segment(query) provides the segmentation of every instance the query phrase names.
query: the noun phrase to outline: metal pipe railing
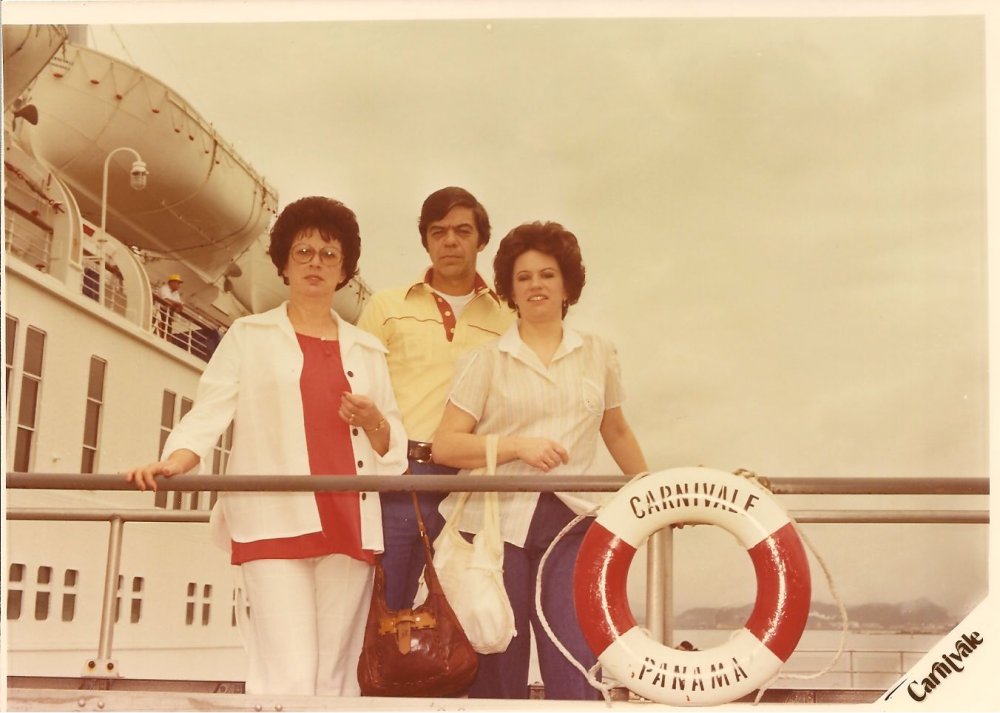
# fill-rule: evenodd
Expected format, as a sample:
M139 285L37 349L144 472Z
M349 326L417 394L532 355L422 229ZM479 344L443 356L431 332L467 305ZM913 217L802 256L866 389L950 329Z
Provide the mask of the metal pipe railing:
M180 475L169 478L157 477L159 490L202 491L389 491L445 492L449 491L548 492L576 491L585 492L615 492L629 482L632 477L616 475L500 475L490 476L454 475L362 476L221 475ZM777 495L984 495L989 493L989 479L961 477L913 478L811 478L782 477L766 479L768 488ZM126 482L122 474L6 473L7 489L135 490L135 485Z
M238 476L183 475L156 479L159 490L186 491L457 491L548 492L563 491L614 492L633 479L626 476L475 476L443 475L373 476ZM171 511L155 509L116 510L80 508L7 508L7 520L107 521L111 523L98 655L86 665L91 676L118 676L116 663L111 657L114 622L113 606L117 582L125 522L161 522L204 523L210 519L207 511ZM814 494L859 495L905 494L922 495L982 495L990 492L987 478L769 478L767 484L775 494L788 495ZM672 531L666 528L650 537L647 546L647 586L646 621L652 636L669 645L672 641ZM790 511L791 517L799 523L989 524L988 510L860 510ZM7 489L35 489L134 490L135 486L119 474L6 473Z
M932 510L895 511L875 510L788 510L790 517L800 524L990 524L989 510ZM124 522L169 523L207 523L211 514L207 511L185 511L150 509L119 510L83 508L15 508L7 508L6 519L18 521L75 521L106 522L116 518ZM670 546L670 541L665 541L665 545Z
M29 507L21 508L15 507L6 509L6 519L13 521L57 521L80 522L108 522L116 518L123 522L168 523L208 523L210 516L209 511L181 511L154 509L117 510L97 508L43 508Z

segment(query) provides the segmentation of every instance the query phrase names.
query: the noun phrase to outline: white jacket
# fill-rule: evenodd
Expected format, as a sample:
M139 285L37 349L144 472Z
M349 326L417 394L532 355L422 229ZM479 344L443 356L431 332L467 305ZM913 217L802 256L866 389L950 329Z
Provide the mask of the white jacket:
M224 336L200 379L195 404L169 436L163 448L163 457L182 447L199 454L204 467L221 433L235 420L232 449L226 472L241 475L310 475L299 380L304 358L287 314L287 301L275 309L236 320ZM385 348L375 337L344 321L331 310L337 322L344 370L353 392L371 397L391 427L389 448L383 457L375 453L363 429L350 429L358 475L400 475L407 468L406 437L385 361ZM322 530L314 492L222 492L212 514L212 539L227 550L231 539L241 542L301 535ZM380 502L377 493L360 493L362 548L378 551L383 549Z

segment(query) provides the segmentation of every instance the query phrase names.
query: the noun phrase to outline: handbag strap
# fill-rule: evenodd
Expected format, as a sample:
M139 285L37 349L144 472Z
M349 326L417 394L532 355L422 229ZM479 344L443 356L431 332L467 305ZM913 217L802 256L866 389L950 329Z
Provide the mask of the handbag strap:
M415 511L418 528L425 556L424 579L428 592L442 596L445 596L433 564L433 554L422 515L417 495L415 491L410 491Z
M498 448L499 436L496 434L487 434L485 444L486 452L486 466L485 475L495 475L496 471L498 456Z
M482 491L484 530L495 534L496 538L500 539L499 497L496 491ZM473 470L474 474L491 476L496 474L499 436L495 434L487 434L485 438L486 462L485 467ZM457 530L459 520L470 495L470 492L460 492L445 524L445 529Z
M488 529L499 537L500 527L499 522L499 501L498 494L494 491L483 493L484 507L484 529ZM499 435L489 433L486 437L486 475L496 475Z
M410 491L416 515L417 524L425 555L425 558L429 566L433 567L432 562L433 558L432 551L425 525L422 515L417 495L415 491Z
M495 475L498 457L498 448L499 436L495 434L487 434L485 438L486 462L484 467L473 470L470 474L489 475ZM445 527L456 528L470 494L469 492L465 491L459 493L446 522ZM493 495L495 500L495 493L484 493L485 496Z

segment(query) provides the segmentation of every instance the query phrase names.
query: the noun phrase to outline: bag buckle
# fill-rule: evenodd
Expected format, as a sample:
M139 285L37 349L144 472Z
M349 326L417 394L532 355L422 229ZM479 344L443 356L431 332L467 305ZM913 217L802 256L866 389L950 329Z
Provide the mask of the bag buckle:
M437 625L433 613L428 611L417 612L407 609L397 611L394 615L379 619L379 634L387 634L396 631L400 625L406 623L413 629L420 629L433 628Z
M433 613L428 611L415 612L408 609L397 611L393 616L384 617L379 620L379 633L384 635L395 633L397 638L397 646L401 654L407 654L410 650L411 641L410 636L411 630L427 629L436 627L436 619Z

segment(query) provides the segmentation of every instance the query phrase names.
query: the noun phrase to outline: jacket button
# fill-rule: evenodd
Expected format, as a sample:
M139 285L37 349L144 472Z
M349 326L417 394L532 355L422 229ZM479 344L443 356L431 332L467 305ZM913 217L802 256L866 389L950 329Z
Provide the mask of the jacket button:
M353 371L349 370L345 373L348 377L352 377L354 376Z
M359 435L359 432L357 428L353 428L352 431L352 435L356 436Z
M362 460L358 460L357 463L358 468L360 468L364 465Z
M366 500L367 493L362 492L360 495L361 500Z

